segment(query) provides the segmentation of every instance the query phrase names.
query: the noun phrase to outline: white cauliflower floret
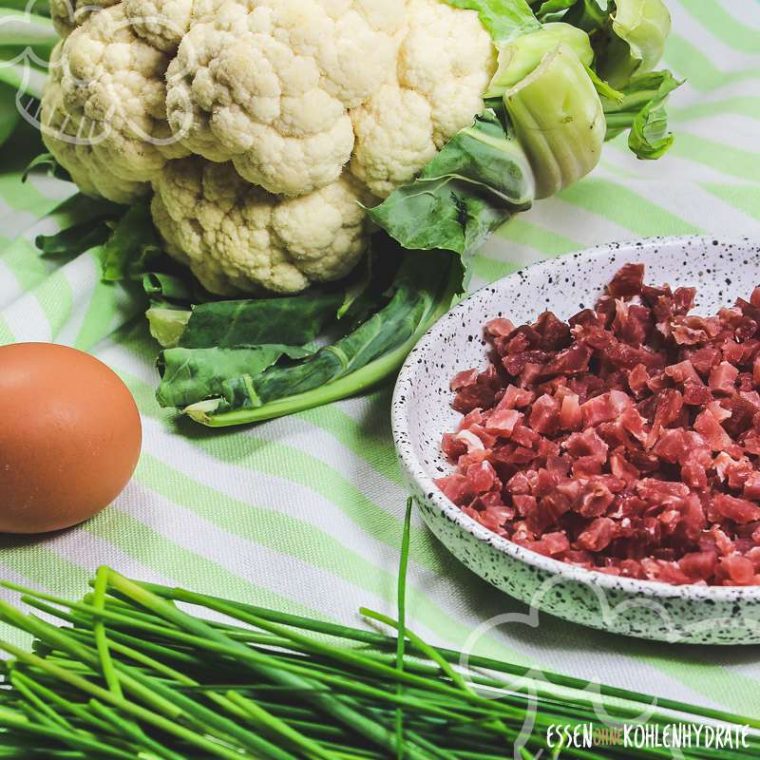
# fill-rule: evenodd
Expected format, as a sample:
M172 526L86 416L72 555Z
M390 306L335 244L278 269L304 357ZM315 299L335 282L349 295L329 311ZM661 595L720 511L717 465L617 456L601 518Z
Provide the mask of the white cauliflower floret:
M279 198L243 180L230 164L220 164L193 157L168 163L154 182L153 215L156 226L166 242L169 253L190 267L201 283L211 292L222 295L257 292L264 289L281 293L298 293L313 283L340 279L353 268L365 249L368 235L366 215L360 204L363 192L349 176L310 194L292 199Z
M150 191L149 182L170 157L182 155L184 151L171 134L165 119L165 88L163 76L169 61L165 55L136 38L125 18L122 6L114 6L95 14L60 43L53 55L50 76L42 102L43 141L60 164L69 171L82 190L118 202L127 203Z
M226 295L263 292L297 293L315 282L339 279L350 271L365 250L370 230L365 209L416 177L444 145L483 110L483 94L496 68L496 50L476 11L454 8L444 0L120 0L52 0L56 24L66 37L54 54L52 72L42 105L43 136L47 146L83 192L126 204L153 192L152 214L172 256L186 263L210 292Z
M399 51L397 80L380 89L364 106L352 111L356 143L350 170L378 197L386 197L398 186L413 179L445 143L470 124L483 107L482 95L496 70L496 56L491 37L481 24L476 12L459 10L439 0L409 0L407 11L408 28Z
M171 54L175 53L181 41L193 25L213 18L225 0L123 0L125 14L129 20L135 33L155 48Z
M55 29L61 37L65 37L87 20L88 17L100 9L116 5L121 0L50 0L50 13Z
M366 106L355 110L352 114L356 143L351 170L377 197L384 198L399 186L408 182L436 155L432 111L429 103L424 96L412 90L401 88L395 84L387 84L382 87Z
M173 131L188 149L214 161L232 161L242 177L276 194L293 195L307 194L336 180L353 152L354 136L348 110L362 103L395 72L398 41L396 33L405 20L401 0L364 0L352 2L337 0L251 0L247 3L233 0L223 7L212 22L196 24L183 39L168 72L168 118ZM381 18L378 29L371 25Z

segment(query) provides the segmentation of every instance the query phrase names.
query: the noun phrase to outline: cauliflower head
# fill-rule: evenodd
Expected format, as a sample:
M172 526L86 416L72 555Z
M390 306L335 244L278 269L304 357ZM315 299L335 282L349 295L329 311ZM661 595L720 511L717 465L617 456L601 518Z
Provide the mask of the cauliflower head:
M289 198L273 195L243 179L230 163L216 163L195 156L170 162L154 180L153 217L166 242L169 253L189 266L204 287L214 293L256 292L262 289L285 294L301 292L311 283L339 279L349 273L365 250L368 220L359 202L366 199L366 191L348 174L315 192L299 197Z
M209 291L227 296L264 291L295 294L315 282L338 279L348 273L365 251L370 230L364 210L414 178L439 150L483 110L483 95L496 68L496 50L476 11L456 9L443 0L124 0L72 8L67 0L53 0L57 26L65 37L59 45L43 101L43 137L49 149L84 192L125 204L152 194L153 219L171 255L187 264Z

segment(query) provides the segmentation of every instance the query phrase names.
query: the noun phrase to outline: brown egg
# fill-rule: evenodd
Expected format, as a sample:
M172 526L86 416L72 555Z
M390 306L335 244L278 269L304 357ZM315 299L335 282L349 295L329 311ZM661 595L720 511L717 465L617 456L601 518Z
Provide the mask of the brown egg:
M0 346L0 533L41 533L70 527L89 518L110 504L126 486L138 462L142 437L140 417L135 402L126 386L114 372L92 356L66 347L41 342Z

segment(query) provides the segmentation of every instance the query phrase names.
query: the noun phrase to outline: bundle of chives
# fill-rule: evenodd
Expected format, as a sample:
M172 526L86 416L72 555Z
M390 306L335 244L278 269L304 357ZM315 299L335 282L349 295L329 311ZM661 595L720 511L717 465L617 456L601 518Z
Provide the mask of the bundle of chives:
M399 631L398 637L309 619L192 592L132 581L108 568L99 569L90 592L78 603L4 583L23 594L22 602L61 621L59 626L0 601L0 619L35 636L32 652L2 641L0 647L14 658L2 663L3 681L0 690L0 758L185 760L190 758L368 760L397 757L412 760L492 760L511 756L597 758L671 757L670 749L622 747L546 749L546 729L550 724L577 725L607 720L632 722L645 713L649 725L709 721L752 727L747 748L689 750L689 758L756 758L760 753L760 721L596 685L559 675L537 675L516 665L471 656L468 671L460 667L460 653L430 646L404 626L404 596L408 541L408 515L399 586L399 621L364 609L364 617ZM523 731L528 712L532 717L532 730Z

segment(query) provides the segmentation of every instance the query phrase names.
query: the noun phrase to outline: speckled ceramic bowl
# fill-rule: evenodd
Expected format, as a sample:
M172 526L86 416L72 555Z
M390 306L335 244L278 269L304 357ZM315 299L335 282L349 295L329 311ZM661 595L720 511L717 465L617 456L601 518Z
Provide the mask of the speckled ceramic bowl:
M548 307L564 319L592 304L619 267L628 262L645 262L648 282L698 287L697 311L714 310L741 295L746 297L760 281L760 247L747 241L729 242L699 238L657 238L630 244L613 244L537 264L486 287L459 304L424 336L407 360L398 378L393 405L393 430L402 469L429 527L454 555L489 583L539 610L581 624L626 635L665 641L711 644L760 644L760 587L720 587L678 586L615 577L576 567L534 553L494 534L464 514L435 487L434 479L451 470L439 448L443 433L454 429L461 416L451 409L450 379L460 370L485 366L486 353L480 330L488 319L503 314L518 324L532 320Z

